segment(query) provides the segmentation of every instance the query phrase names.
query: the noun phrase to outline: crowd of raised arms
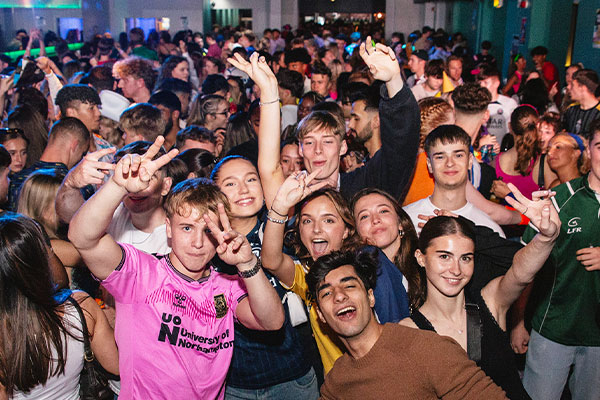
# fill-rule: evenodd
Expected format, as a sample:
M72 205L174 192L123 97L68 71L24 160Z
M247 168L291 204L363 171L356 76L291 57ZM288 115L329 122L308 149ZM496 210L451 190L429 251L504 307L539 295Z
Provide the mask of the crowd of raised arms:
M86 337L108 380L104 398L139 399L481 399L600 400L600 86L597 72L575 63L566 68L564 83L543 46L531 49L530 55L512 54L508 76L502 76L488 40L473 51L462 35L428 28L384 39L381 25L335 25L265 30L261 36L240 28L215 27L211 33L141 31L139 27L118 36L98 35L74 52L52 32L19 30L9 46L26 51L18 60L0 54L0 110L3 126L0 139L0 399L79 399ZM45 47L54 45L56 55L46 57Z

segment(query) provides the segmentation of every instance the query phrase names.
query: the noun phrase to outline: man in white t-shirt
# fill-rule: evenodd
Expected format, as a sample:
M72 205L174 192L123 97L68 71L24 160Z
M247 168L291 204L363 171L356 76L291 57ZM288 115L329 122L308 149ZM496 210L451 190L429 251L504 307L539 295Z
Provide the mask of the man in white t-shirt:
M429 216L434 214L434 209L445 209L469 219L478 225L487 226L504 238L504 233L498 224L493 221L488 215L466 200L466 186L468 182L468 172L473 162L473 158L469 150L470 142L470 137L463 129L455 125L441 125L430 133L427 137L424 144L429 172L433 175L435 183L433 194L429 197L408 205L404 209L411 219L419 235L421 229L418 222L425 222L419 215Z
M503 95L498 92L501 80L500 73L495 67L486 64L482 64L479 69L479 73L477 76L477 80L481 86L488 89L492 96L492 100L488 106L489 118L486 125L488 132L496 137L498 143L501 144L504 137L509 131L509 126L511 114L518 105L516 101L509 97Z

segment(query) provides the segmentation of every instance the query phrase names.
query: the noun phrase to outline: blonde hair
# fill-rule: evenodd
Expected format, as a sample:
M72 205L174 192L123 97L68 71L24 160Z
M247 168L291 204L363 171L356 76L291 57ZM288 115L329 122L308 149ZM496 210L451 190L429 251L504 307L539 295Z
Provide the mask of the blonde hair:
M201 215L210 211L218 215L218 204L220 203L224 205L226 212L229 216L230 206L227 198L213 181L205 178L195 178L186 180L176 185L170 192L165 201L164 206L168 219L176 214L186 217L190 215L195 208Z
M588 147L589 144L587 140L579 135L566 133L564 132L558 133L550 139L549 143L554 142L556 138L561 137L567 138L569 142L573 145L575 151L580 150L581 152L580 156L577 161L577 167L578 171L581 175L585 175L591 169L590 160L586 151L585 151ZM573 136L576 136L580 139L584 146L584 150L581 151L577 142Z
M439 126L448 122L448 114L453 111L452 106L446 101L440 98L429 97L420 100L418 103L420 110L420 115L421 123L419 148L423 149L425 139L429 133Z
M35 220L43 226L51 239L57 238L58 222L58 218L54 218L54 220L50 220L46 214L48 209L55 214L55 199L62 181L62 177L58 176L54 171L47 169L43 169L33 172L24 182L19 195L17 212L27 216Z

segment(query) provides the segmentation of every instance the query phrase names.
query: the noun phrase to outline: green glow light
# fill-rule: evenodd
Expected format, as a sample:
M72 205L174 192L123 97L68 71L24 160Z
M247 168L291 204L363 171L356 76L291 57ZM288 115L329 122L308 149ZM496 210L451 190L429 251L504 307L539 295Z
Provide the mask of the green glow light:
M9 0L0 1L0 8L39 8L43 9L47 8L60 9L77 9L81 8L81 0L16 0L11 1Z

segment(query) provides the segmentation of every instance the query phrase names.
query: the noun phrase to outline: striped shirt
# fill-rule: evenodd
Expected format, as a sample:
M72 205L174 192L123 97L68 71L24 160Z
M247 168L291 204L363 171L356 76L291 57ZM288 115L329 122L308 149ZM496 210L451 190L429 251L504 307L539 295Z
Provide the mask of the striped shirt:
M600 102L591 108L586 110L582 109L579 103L574 103L569 106L565 112L563 118L563 126L568 132L580 135L588 139L589 141L591 132L589 130L591 123L595 120L600 118Z

